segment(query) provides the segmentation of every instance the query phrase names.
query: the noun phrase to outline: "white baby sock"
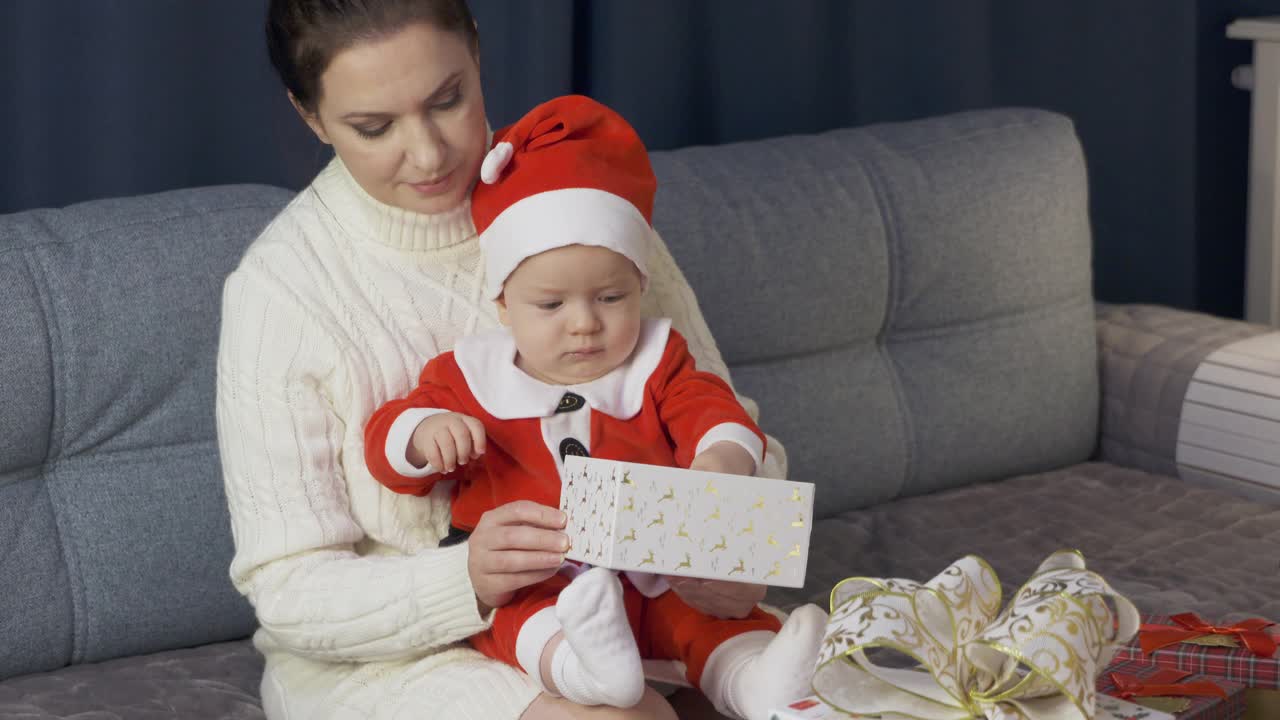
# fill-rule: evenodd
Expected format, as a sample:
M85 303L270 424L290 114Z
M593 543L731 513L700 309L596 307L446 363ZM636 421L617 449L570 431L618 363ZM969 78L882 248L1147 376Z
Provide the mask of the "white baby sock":
M541 670L541 660L548 644L562 629L553 605L540 610L527 619L518 632L515 651L517 661L529 676L537 681L544 692L553 696L558 696L556 688L548 686L547 679L543 678Z
M637 704L643 695L645 683L638 649L626 615L621 583L613 573L603 568L594 568L575 578L559 595L555 611L564 632L564 639L552 657L552 678L565 698L582 705L608 705L626 709Z
M715 649L708 659L700 681L701 689L719 712L744 720L768 720L770 710L810 694L814 668L825 631L827 614L811 603L796 609L776 634L768 631L754 631L730 638Z

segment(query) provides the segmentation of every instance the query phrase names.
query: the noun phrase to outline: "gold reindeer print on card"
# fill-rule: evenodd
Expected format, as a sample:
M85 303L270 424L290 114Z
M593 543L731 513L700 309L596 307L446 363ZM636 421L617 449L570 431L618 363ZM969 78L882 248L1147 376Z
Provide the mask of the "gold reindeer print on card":
M571 519L571 550L566 557L616 569L757 582L801 588L806 571L812 504L812 484L732 476L572 456L565 458L566 477L561 500Z

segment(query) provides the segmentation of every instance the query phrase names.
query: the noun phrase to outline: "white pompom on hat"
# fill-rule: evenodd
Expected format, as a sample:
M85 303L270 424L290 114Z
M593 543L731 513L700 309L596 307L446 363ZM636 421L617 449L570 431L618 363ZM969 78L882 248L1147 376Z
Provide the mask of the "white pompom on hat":
M471 211L485 257L487 298L497 299L507 278L524 259L555 248L576 244L605 247L630 258L647 281L646 259L653 243L652 214L656 183L646 150L634 129L618 113L583 95L560 96L536 107L517 122L494 133L494 144L482 163L481 180L473 191Z

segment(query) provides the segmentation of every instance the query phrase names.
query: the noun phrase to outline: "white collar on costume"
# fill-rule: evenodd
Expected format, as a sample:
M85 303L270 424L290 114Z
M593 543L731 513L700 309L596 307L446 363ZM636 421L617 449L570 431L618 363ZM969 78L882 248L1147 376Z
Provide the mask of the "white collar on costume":
M516 351L513 336L504 328L467 336L457 342L454 349L455 358L472 394L488 413L501 420L548 417L554 414L565 392L572 392L583 397L591 408L622 420L630 419L641 412L644 399L644 387L664 355L672 321L664 318L643 320L636 348L627 362L605 375L590 382L566 386L550 385L528 375L515 365Z

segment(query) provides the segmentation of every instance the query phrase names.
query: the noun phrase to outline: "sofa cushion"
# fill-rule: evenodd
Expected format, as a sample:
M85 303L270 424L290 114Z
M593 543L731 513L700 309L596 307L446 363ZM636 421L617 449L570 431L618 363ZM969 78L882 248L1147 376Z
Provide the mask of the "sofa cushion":
M764 427L787 445L793 479L817 482L819 513L831 515L892 498L1074 464L1090 457L1097 437L1098 395L1086 173L1081 148L1068 118L1036 110L997 110L738 144L653 153L659 188L654 221L691 283L740 389L760 402Z
M87 664L0 681L0 717L24 720L50 720L66 718L89 720L260 720L265 717L258 700L264 661L249 641L245 640Z
M1098 571L1143 612L1166 614L1193 610L1205 617L1232 620L1261 615L1280 622L1280 508L1190 485L1181 480L1102 463L1086 463L1060 470L894 501L872 508L843 513L815 525L806 586L799 590L771 588L770 600L783 605L814 601L826 609L832 586L849 576L895 577L926 581L964 554L976 554L987 560L998 573L1008 599L1050 553L1063 548L1081 550L1090 569Z
M213 408L214 371L222 282L247 245L291 195L280 189L242 185L91 202L59 210L37 210L0 217L0 336L6 345L0 380L0 548L0 677L136 653L241 637L254 628L252 612L227 579L232 547L218 461Z

